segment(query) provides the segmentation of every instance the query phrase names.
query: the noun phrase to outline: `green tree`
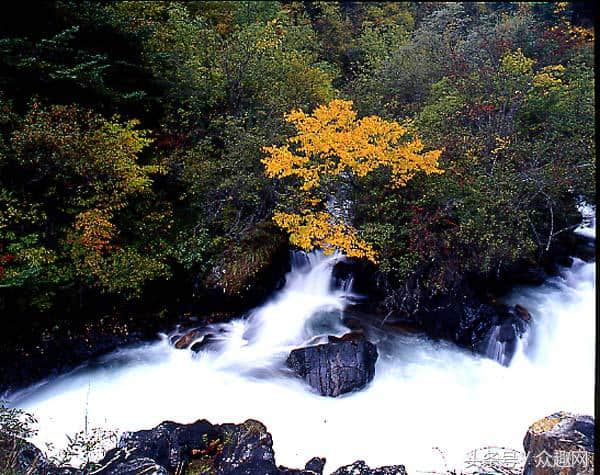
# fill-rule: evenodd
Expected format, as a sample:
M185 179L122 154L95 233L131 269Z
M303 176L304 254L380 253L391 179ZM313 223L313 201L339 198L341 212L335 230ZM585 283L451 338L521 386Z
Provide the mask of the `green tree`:
M10 262L3 268L2 287L14 287L33 292L41 305L48 305L56 286L74 282L108 291L134 295L139 293L144 282L165 273L166 269L159 248L151 253L154 235L148 231L154 218L154 233L160 234L168 215L152 210L145 215L136 214L131 200L151 194L152 176L161 172L157 166L138 164L139 153L150 143L146 131L136 129L136 121L107 120L93 113L70 106L44 107L34 102L26 116L15 127L0 162L3 171L1 180L2 206L0 237L5 255L10 256ZM145 236L136 235L145 230Z

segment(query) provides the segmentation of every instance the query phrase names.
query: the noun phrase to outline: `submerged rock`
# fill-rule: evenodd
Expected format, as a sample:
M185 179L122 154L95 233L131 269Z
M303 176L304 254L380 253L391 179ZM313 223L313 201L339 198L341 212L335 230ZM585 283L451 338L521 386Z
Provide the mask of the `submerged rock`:
M332 475L406 475L406 471L404 465L385 466L372 469L363 461L357 461L350 465L341 467L335 471Z
M527 456L523 475L581 475L594 473L594 431L595 427L594 418L590 416L572 414L565 412L557 412L534 423L527 432L523 443Z
M296 349L291 352L286 362L289 367L322 395L335 397L342 394L365 387L374 378L375 366L378 357L377 348L360 333L350 333L340 338L330 336L327 343L323 344Z

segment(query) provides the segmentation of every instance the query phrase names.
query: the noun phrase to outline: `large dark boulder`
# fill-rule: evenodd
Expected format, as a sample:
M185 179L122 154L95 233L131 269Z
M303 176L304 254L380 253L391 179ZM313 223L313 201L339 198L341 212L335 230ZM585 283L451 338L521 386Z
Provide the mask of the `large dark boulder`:
M563 238L567 241L568 252L570 256L579 258L587 262L591 262L595 261L596 254L595 249L595 240L592 236L575 233L570 233Z
M500 320L497 309L493 306L482 302L472 297L463 296L462 298L452 299L448 297L443 297L429 305L427 310L424 310L417 314L417 319L422 329L431 337L449 340L462 346L475 349L481 341L483 341L490 328Z
M565 412L558 412L537 421L529 428L523 442L525 451L527 455L523 475L581 475L594 473L594 431L595 427L594 418L590 416L572 414Z
M497 304L492 305L470 296L465 296L461 299L451 300L440 302L430 310L420 312L417 317L420 326L430 337L448 340L453 342L460 346L493 359L504 365L508 365L512 359L518 346L518 341L528 332L531 322L531 316L525 308L519 305L512 307Z
M332 475L406 475L405 467L403 465L385 466L372 469L363 461L358 461L349 465L341 467L335 471Z
M164 422L152 429L123 434L116 448L108 452L99 464L100 468L94 471L94 475L113 475L147 473L158 474L189 473L201 473L239 475L278 475L282 474L319 475L317 459L309 461L310 469L300 470L287 469L276 465L271 436L262 423L250 419L241 424L231 424L213 425L203 419L192 424L179 424L172 422Z
M322 395L335 397L342 394L365 387L373 379L378 355L377 348L360 333L350 333L340 338L330 336L327 343L295 349L290 354L286 362L289 367Z

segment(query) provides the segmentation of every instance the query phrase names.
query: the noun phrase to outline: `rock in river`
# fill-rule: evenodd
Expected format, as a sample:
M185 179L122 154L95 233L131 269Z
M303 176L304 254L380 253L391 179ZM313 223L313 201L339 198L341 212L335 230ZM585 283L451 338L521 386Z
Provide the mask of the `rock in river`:
M330 336L327 343L293 350L287 360L287 365L322 395L334 397L364 387L373 379L378 355L377 348L360 333L349 333L340 338Z
M201 330L197 329L191 329L181 336L177 338L177 339L174 343L175 348L182 349L186 348L190 346L197 340L204 336L204 334Z

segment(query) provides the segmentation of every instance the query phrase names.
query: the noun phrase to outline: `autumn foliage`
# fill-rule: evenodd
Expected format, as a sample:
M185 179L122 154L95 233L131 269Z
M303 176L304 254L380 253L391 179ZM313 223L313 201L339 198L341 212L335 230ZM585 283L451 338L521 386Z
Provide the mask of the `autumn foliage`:
M353 227L326 210L324 200L329 197L319 196L319 190L325 180L346 175L352 175L361 178L379 169L385 169L389 174L389 186L402 187L418 172L429 174L443 172L437 165L441 150L425 151L425 147L419 138L410 133L407 126L375 116L370 116L358 119L350 101L333 100L328 104L317 107L311 115L296 109L285 116L287 122L293 124L298 134L289 138L286 145L266 147L262 150L269 155L263 159L266 176L273 178L297 177L300 182L300 190L304 193L301 209L291 213L275 212L274 220L282 228L290 232L290 242L306 250L318 247L328 253L337 248L351 257L364 257L376 263L376 252L370 244L359 237Z

